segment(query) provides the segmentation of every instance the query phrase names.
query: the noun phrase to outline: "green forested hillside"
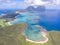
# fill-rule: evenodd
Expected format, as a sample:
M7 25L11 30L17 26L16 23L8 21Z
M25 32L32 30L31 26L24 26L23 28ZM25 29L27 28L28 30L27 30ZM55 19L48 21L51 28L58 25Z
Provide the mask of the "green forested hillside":
M26 39L24 35L22 33L26 27L26 24L17 24L15 25L2 28L0 28L0 45L60 45L60 32L53 31L49 32L48 32L47 36L49 39L49 41L47 43L43 44L39 44L28 42L24 39Z

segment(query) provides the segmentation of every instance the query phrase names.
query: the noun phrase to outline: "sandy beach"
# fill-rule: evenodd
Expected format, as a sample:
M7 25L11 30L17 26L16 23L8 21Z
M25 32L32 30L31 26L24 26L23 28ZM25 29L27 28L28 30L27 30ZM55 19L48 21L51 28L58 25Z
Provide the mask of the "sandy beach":
M47 39L46 34L43 32L41 32L44 38L46 38L44 41L40 41L38 42L27 39L25 40L27 41L35 43L41 43L42 44L48 42L48 37Z
M41 44L48 42L48 38L46 36L47 34L46 33L42 31L41 33L42 35L45 39L44 41L40 41L38 42L30 40L27 38L26 37L26 41L27 41L35 43L43 43ZM9 22L6 22L10 25L13 25Z

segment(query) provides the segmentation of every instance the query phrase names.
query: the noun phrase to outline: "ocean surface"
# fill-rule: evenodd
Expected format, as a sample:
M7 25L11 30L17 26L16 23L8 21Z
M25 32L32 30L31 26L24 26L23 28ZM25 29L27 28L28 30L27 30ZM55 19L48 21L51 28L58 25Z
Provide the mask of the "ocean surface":
M38 24L45 28L46 29L48 30L46 31L57 30L55 31L60 31L60 10L51 10L47 12L47 14L43 14L42 18L43 17L43 18L44 19L40 20ZM44 16L45 15L45 18Z
M41 25L43 28L45 28L47 31L56 30L56 31L60 31L60 10L47 10L45 12L40 12L39 14L38 12L35 12L35 14L33 14L35 16L34 19L37 25ZM22 16L16 16L17 19L16 20L18 20L19 18L23 17L22 20L24 20L24 18L25 18L25 21L27 17L30 16L27 14L27 17L25 16L25 17ZM3 10L2 11L0 10L0 15L4 13L14 12L10 10L8 11L3 12ZM31 16L32 19L34 18ZM16 21L19 22L19 21ZM37 18L35 19L35 18ZM24 13L25 14L25 13ZM36 16L37 15L37 16ZM21 20L21 19L20 20ZM37 20L36 20L37 19ZM21 22L21 21L20 22Z
M39 42L39 41L44 39L45 41L45 39L42 35L40 27L38 29L37 26L32 26L34 25L30 26L26 29L28 30L24 30L26 31L24 32L26 36L26 38L28 38L30 40Z

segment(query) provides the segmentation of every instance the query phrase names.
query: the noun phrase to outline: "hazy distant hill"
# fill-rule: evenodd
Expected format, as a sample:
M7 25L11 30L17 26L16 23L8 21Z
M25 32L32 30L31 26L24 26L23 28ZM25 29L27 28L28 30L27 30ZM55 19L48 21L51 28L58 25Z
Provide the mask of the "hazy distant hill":
M32 7L34 6L30 6L25 9L28 11L33 11L40 12L44 12L45 11L45 7L43 6L39 6L36 8Z

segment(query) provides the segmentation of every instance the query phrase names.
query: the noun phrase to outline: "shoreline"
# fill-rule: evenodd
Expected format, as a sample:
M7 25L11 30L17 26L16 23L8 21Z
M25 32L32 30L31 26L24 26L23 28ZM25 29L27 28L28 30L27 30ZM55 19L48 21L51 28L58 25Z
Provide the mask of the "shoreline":
M7 22L7 24L12 25L10 22Z
M42 44L48 42L48 37L47 39L46 34L43 32L41 32L44 38L46 38L44 41L40 41L38 42L30 40L26 38L26 42L27 41L35 43L41 43Z
M42 31L43 32L41 32L44 38L47 38L43 41L38 41L38 42L30 40L27 38L26 37L26 41L32 42L35 43L41 43L42 44L48 42L48 38L46 36L47 34L46 33ZM10 25L13 25L9 22L6 22Z

